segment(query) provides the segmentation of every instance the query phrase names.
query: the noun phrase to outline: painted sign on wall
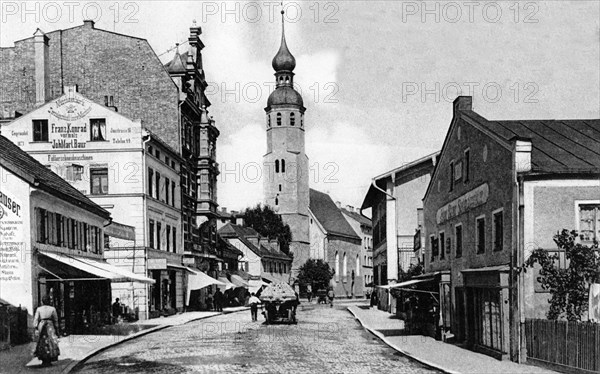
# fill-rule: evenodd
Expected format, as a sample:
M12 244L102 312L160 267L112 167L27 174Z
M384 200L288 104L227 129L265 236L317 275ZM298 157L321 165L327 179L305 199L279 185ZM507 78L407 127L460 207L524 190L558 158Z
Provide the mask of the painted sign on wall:
M437 210L436 216L437 224L440 224L448 220L458 216L476 207L484 204L487 202L489 195L489 185L486 183L466 193Z
M20 201L9 192L0 190L0 285L22 282L24 269L23 262L23 257L25 254L24 231L24 223L22 217L22 205Z

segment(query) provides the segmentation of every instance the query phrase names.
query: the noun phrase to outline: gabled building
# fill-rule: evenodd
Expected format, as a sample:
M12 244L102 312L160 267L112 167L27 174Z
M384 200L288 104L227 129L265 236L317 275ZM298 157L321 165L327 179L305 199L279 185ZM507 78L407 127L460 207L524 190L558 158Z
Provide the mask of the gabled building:
M515 361L525 361L527 355L525 342L532 337L523 329L526 318L543 318L548 307L549 294L539 287L536 272L519 273L517 269L535 248L558 251L552 236L562 229L578 230L581 242L588 243L600 236L598 229L600 201L600 120L488 120L472 110L472 97L458 97L454 103L453 118L424 200L425 260L426 273L415 286L435 285L438 315L436 326L439 337L452 337L475 349L498 358L508 358Z
M373 285L373 238L372 221L367 217L360 214L360 210L352 206L347 205L345 208L341 208L342 213L354 230L362 239L361 252L359 260L360 264L357 263L356 275L363 278L364 289L365 293L369 291L369 284Z
M261 237L260 234L253 229L248 227L244 227L231 223L227 223L218 231L218 235L224 239L242 253L239 262L239 270L250 275L249 282L250 290L254 291L262 285L266 283L278 282L289 283L290 279L292 264L292 258L280 250L277 240L269 240Z
M27 309L29 328L32 322L34 310L39 306L42 298L48 296L57 311L61 331L68 333L84 333L92 321L99 325L112 323L111 304L111 282L122 282L152 284L153 280L112 265L103 260L106 229L111 226L111 217L109 212L95 203L68 183L4 137L0 135L0 254L0 298L10 304Z
M96 28L93 21L85 20L83 25L45 33L38 29L32 37L17 41L13 47L0 48L0 118L0 123L31 111L63 95L65 86L77 86L79 93L94 103L114 109L129 119L141 121L144 127L159 138L182 158L179 173L179 198L181 202L181 232L185 255L189 264L204 271L217 272L220 262L217 255L216 218L217 199L216 182L218 167L216 160L216 140L219 134L214 122L206 113L210 104L204 92L207 86L201 52L204 46L200 38L201 28L194 24L190 29L187 51L181 54L177 51L172 61L164 66L147 40Z
M364 279L360 276L362 249L362 240L345 218L341 210L329 195L310 188L310 233L311 249L310 258L324 260L335 272L332 284L336 297L343 298L364 297Z

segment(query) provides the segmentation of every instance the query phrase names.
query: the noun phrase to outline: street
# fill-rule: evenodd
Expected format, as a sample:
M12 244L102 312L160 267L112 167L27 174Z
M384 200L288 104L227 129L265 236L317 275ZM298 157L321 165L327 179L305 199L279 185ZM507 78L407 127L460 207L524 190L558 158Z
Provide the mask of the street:
M364 330L343 305L333 306L302 303L298 308L298 325L265 325L263 317L259 314L259 322L251 322L250 311L228 314L165 329L116 346L88 360L77 372L86 373L199 373L234 372L257 373L310 373L314 372L335 373L363 373L368 372L391 373L432 373L436 372L410 360L394 351Z

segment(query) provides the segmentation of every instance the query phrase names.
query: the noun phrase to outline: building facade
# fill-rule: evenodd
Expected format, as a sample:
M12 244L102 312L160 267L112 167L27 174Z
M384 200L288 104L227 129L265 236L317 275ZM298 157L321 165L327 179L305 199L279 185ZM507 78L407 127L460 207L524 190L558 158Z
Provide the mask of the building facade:
M454 103L454 114L440 157L424 200L425 260L428 281L435 282L439 295L439 320L437 328L442 336L452 336L473 348L495 357L523 361L526 356L522 323L527 318L540 318L547 312L549 295L541 291L534 272L520 273L516 270L535 248L557 249L551 237L562 229L579 229L582 242L597 235L594 223L600 189L600 152L600 120L553 120L489 121L473 111L471 97L458 97Z
M272 62L272 66L275 71L276 83L276 88L269 96L265 110L266 118L267 151L264 157L265 174L263 172L264 198L265 204L271 206L282 218L285 224L289 224L292 234L292 239L290 243L290 250L293 255L292 275L295 277L299 267L308 260L310 251L309 232L309 215L308 158L305 152L305 129L304 116L305 110L302 97L293 87L294 68L296 64L294 56L290 53L286 43L284 30L282 30L281 46Z
M362 277L365 294L369 292L370 288L368 285L373 283L372 256L373 256L372 247L372 224L370 219L360 214L359 210L351 206L346 206L345 208L341 208L341 212L354 230L356 234L360 236L362 241L361 246L361 252L359 256L356 260L356 276Z
M57 311L62 331L66 333L82 333L91 327L112 323L111 304L111 282L135 282L154 283L151 279L122 270L103 261L105 230L111 223L110 213L92 201L3 136L0 136L0 225L1 277L0 298L14 305L27 309L29 316L28 323L31 328L33 313L44 296L49 296Z
M2 132L10 140L109 212L115 222L125 222L134 228L134 236L128 240L113 238L105 243L104 257L110 262L133 272L156 280L156 285L113 283L113 298L118 298L133 310L137 310L141 318L158 315L162 312L183 310L184 302L185 272L181 265L183 250L179 177L181 159L177 152L142 126L141 121L132 121L119 113L118 108L99 105L79 94L75 85L64 89L65 94L1 127Z
M0 57L3 62L0 68L0 115L12 119L63 95L65 86L78 86L78 92L96 104L117 108L119 113L130 119L140 120L145 128L155 135L182 157L183 161L178 171L182 221L181 232L186 257L191 258L190 265L205 270L217 271L218 265L215 213L216 209L216 177L218 170L216 159L216 140L219 134L206 109L211 105L204 93L206 83L201 51L204 46L200 38L201 29L194 24L190 29L187 51L182 54L176 53L172 61L164 67L147 40L96 28L93 21L85 21L81 26L44 33L38 29L33 37L15 42L14 47L0 48Z

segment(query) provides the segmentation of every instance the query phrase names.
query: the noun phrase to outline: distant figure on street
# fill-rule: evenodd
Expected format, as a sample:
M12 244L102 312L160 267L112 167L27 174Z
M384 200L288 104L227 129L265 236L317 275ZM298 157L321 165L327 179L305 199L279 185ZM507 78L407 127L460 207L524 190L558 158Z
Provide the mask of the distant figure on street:
M206 299L206 306L209 311L211 311L213 308L213 300L212 295L208 294L208 295Z
M57 331L58 331L59 322L56 309L51 304L49 296L44 296L41 303L42 305L37 308L33 321L33 325L36 330L36 334L38 337L38 341L33 355L37 357L42 361L42 366L51 366L51 361L57 361L60 354L59 344Z
M312 287L309 283L309 285L307 285L307 294L308 302L310 303L312 299Z
M114 303L112 305L112 309L113 319L116 323L121 315L121 306L120 299L118 298L116 298Z
M218 287L213 296L215 309L218 312L222 312L223 310L222 305L223 307L223 300L224 296L220 289Z
M257 314L258 306L261 302L259 298L257 297L256 297L255 293L252 293L250 299L249 297L249 302L251 314L252 321L257 321Z
M378 298L377 293L374 289L371 294L370 306L372 307L376 307L377 309L378 303Z
M335 296L333 289L334 288L330 288L327 294L329 300L330 306L331 307L333 307L333 300Z

